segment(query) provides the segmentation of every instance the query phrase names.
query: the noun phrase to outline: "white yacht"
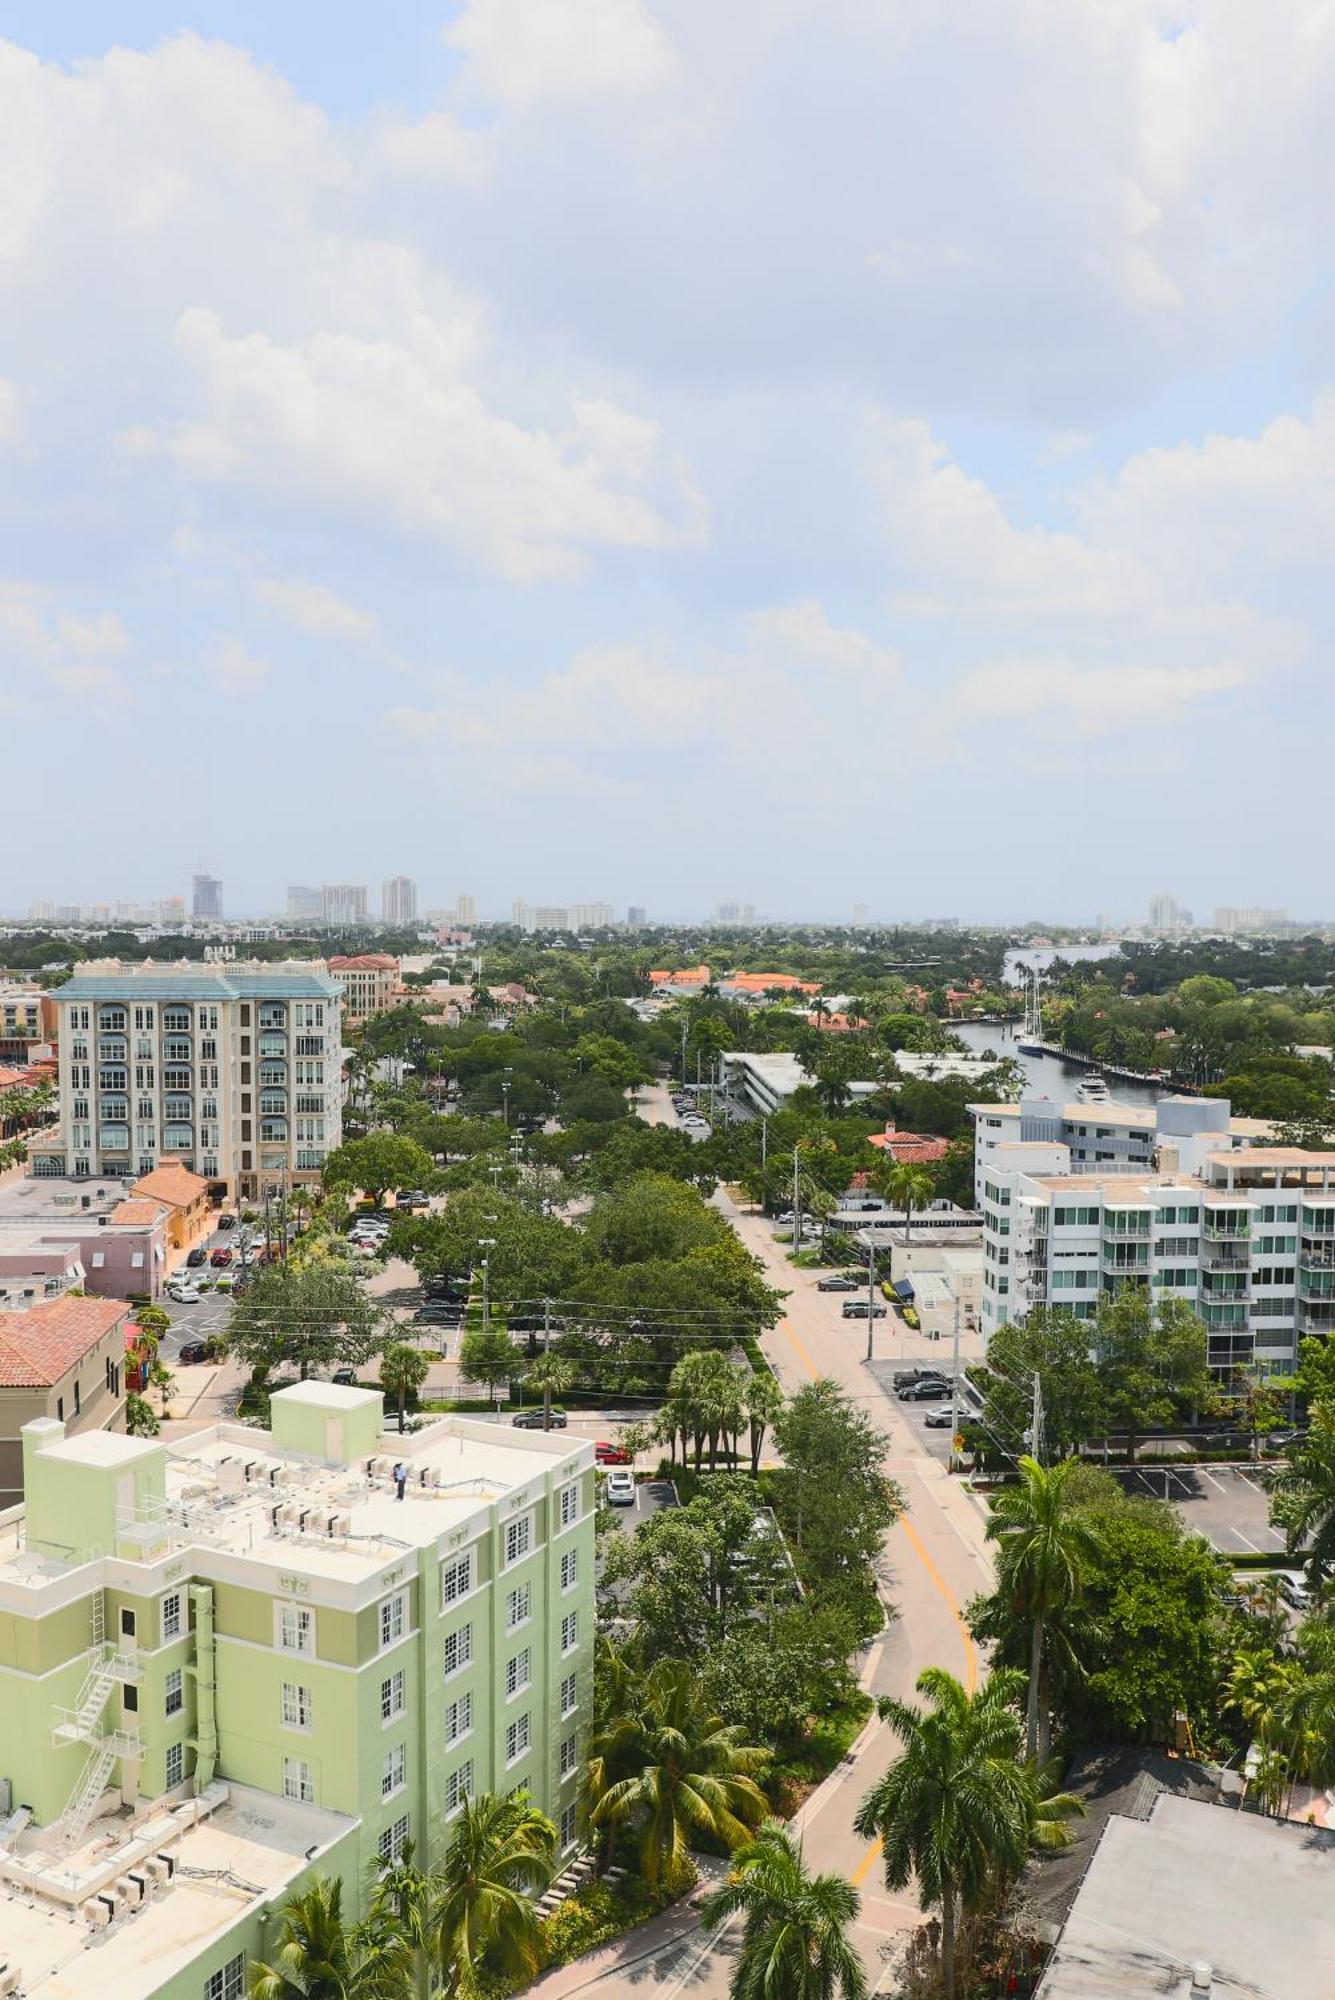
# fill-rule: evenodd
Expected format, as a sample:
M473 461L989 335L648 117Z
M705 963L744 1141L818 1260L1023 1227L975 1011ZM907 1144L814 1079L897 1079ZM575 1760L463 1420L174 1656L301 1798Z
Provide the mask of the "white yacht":
M1075 1101L1091 1104L1105 1104L1110 1102L1110 1093L1106 1079L1100 1074L1092 1072L1082 1078L1075 1088L1074 1095Z

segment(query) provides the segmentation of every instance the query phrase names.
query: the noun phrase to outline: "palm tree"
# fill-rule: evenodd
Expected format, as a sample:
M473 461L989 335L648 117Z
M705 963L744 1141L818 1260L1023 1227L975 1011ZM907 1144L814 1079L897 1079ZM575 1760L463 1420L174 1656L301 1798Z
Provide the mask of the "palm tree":
M1027 1620L1031 1627L1026 1714L1026 1755L1046 1762L1050 1740L1050 1705L1047 1698L1048 1662L1044 1644L1047 1625L1054 1615L1060 1622L1081 1597L1086 1566L1099 1553L1099 1533L1090 1518L1070 1502L1070 1483L1079 1462L1071 1458L1047 1469L1027 1455L1019 1460L1020 1485L1006 1488L995 1502L987 1528L988 1537L999 1541L998 1592L1014 1618Z
M1311 1429L1307 1440L1291 1454L1288 1464L1273 1477L1272 1486L1272 1517L1286 1532L1287 1553L1292 1557L1302 1556L1309 1588L1316 1590L1335 1570L1335 1411L1319 1401L1313 1406Z
M541 1390L543 1398L543 1429L548 1432L551 1427L552 1400L554 1395L561 1396L569 1392L576 1380L576 1370L571 1360L558 1352L547 1350L533 1361L525 1371L525 1380L530 1386Z
M863 1966L847 1935L861 1905L858 1893L843 1877L833 1874L810 1875L799 1842L789 1828L769 1820L735 1853L731 1877L702 1907L702 1922L709 1927L739 1913L746 1918L742 1946L730 1983L731 2000L835 2000L865 2000L867 1985Z
M542 1936L533 1895L550 1880L558 1836L551 1822L524 1796L483 1795L464 1801L439 1870L432 1879L433 1897L429 1925L432 1954L447 1994L468 1997L481 1992L483 1968L527 1984L539 1968Z
M881 1178L882 1190L893 1204L904 1209L906 1241L911 1241L911 1221L913 1210L925 1208L934 1196L934 1184L930 1176L921 1168L906 1162L895 1162Z
M342 1922L342 1881L319 1878L289 1900L284 1908L279 1942L271 1962L251 1961L248 1978L249 2000L399 2000L412 1976L412 1949L394 1929L372 1923L350 1929Z
M785 1400L779 1383L767 1368L752 1374L745 1388L745 1408L750 1430L751 1468L752 1476L758 1476L760 1458L767 1429L782 1412Z
M421 1388L430 1367L428 1357L417 1348L405 1342L393 1342L385 1347L380 1357L380 1383L386 1393L397 1397L399 1433L404 1431L407 1396Z
M680 1878L691 1834L704 1834L735 1850L765 1814L766 1802L752 1775L763 1769L771 1752L742 1742L742 1728L724 1723L705 1700L698 1679L685 1663L664 1658L627 1691L627 1703L594 1732L589 1751L589 1823L597 1829L629 1824L638 1831L640 1871L651 1887Z
M942 1989L946 2000L954 2000L957 1921L975 1910L994 1882L1018 1874L1031 1844L1061 1846L1068 1837L1064 1820L1082 1808L1071 1796L1050 1793L1035 1766L1021 1759L1021 1724L1013 1706L1025 1684L1021 1670L997 1668L974 1695L943 1669L928 1668L918 1677L917 1688L932 1704L927 1710L884 1696L879 1711L901 1737L904 1751L864 1800L854 1823L859 1834L882 1841L886 1886L901 1891L915 1878L923 1908L939 1907Z
M430 1940L431 1879L416 1866L414 1842L406 1840L397 1855L380 1874L372 1894L368 1926L400 1936L411 1952L414 1980L421 2000L428 2000L431 1988Z

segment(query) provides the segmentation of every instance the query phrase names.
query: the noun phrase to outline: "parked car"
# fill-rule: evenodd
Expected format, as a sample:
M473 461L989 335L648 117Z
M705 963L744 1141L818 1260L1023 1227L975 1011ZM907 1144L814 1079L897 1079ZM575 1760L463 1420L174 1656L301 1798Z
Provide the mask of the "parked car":
M843 1317L850 1318L886 1317L889 1309L879 1301L869 1306L868 1301L864 1299L850 1300L845 1301L841 1309Z
M237 1226L238 1218L235 1214L225 1213L218 1215L215 1227L221 1232L228 1232Z
M396 1196L396 1209L411 1211L420 1207L428 1207L429 1199L425 1192L421 1190L400 1190Z
M855 1277L844 1275L832 1275L818 1279L817 1290L824 1292L851 1292L861 1289L861 1281Z
M207 1249L203 1247L196 1247L188 1252L186 1263L189 1268L197 1269L207 1264L209 1255Z
M607 1475L605 1497L608 1504L616 1506L634 1505L636 1497L636 1485L632 1472L624 1469L612 1469Z
M197 1365L212 1361L217 1358L218 1348L216 1341L209 1339L202 1339L183 1343L176 1357L177 1362L182 1365Z
M229 1246L220 1246L211 1253L210 1261L213 1266L219 1268L225 1268L233 1262L234 1251Z
M522 1411L512 1419L513 1427L541 1430L544 1428L544 1413L540 1406L534 1409ZM558 1406L553 1406L550 1412L550 1429L565 1429L568 1423L567 1412Z
M358 1379L355 1370L347 1365L335 1370L331 1378L333 1384L341 1386L356 1386Z
M915 1366L896 1370L891 1380L896 1391L906 1386L925 1379L945 1379L942 1371L939 1367L923 1366Z
M597 1464L612 1466L627 1466L632 1463L631 1454L621 1445L608 1441L597 1441L594 1446L595 1460Z
M418 1323L454 1327L462 1323L463 1307L452 1301L428 1298L418 1307L415 1318Z
M1311 1597L1304 1575L1301 1571L1281 1571L1279 1577L1279 1590L1286 1603L1296 1610L1305 1611L1310 1607Z
M790 1226L794 1224L795 1220L795 1215L793 1209L788 1209L779 1213L774 1219L778 1224Z
M949 1407L938 1407L929 1410L926 1414L924 1422L926 1428L950 1428L954 1413Z
M178 1281L169 1282L165 1289L167 1297L174 1302L183 1304L200 1302L202 1295L197 1286L183 1279Z
M912 1401L939 1400L952 1395L951 1385L942 1378L928 1378L906 1386L897 1392L899 1400Z

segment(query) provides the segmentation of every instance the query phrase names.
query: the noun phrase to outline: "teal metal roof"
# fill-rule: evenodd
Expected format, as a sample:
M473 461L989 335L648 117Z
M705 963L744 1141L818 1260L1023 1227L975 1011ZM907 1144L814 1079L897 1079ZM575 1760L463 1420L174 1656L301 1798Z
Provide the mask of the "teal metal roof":
M140 972L121 970L101 974L76 967L70 980L52 995L59 1001L159 1001L251 998L264 999L318 998L337 999L341 989L321 967L314 965L291 971L262 967L253 969L234 966L190 966Z

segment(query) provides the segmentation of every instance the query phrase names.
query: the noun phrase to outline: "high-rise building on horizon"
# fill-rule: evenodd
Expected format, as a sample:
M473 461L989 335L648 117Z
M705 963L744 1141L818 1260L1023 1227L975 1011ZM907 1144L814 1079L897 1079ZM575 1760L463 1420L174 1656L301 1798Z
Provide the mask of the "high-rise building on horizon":
M477 905L474 897L462 892L457 899L454 912L454 920L460 926L469 926L475 923L477 918Z
M645 926L647 921L647 912L644 906L630 905L627 909L626 923L629 928L640 928Z
M405 925L415 923L418 912L418 891L416 883L408 877L399 875L384 882L382 886L381 913L386 924Z
M1273 909L1251 906L1217 906L1214 911L1213 928L1227 934L1253 932L1260 933L1278 931L1288 927L1289 919L1286 909Z
M221 879L213 877L205 871L197 871L192 878L192 890L191 913L193 919L221 919L223 915L223 885Z
M323 912L322 889L313 886L289 885L286 891L285 914L290 919L306 921L319 921Z
M321 890L321 921L330 924L354 924L366 922L368 913L368 895L365 885L324 885Z

